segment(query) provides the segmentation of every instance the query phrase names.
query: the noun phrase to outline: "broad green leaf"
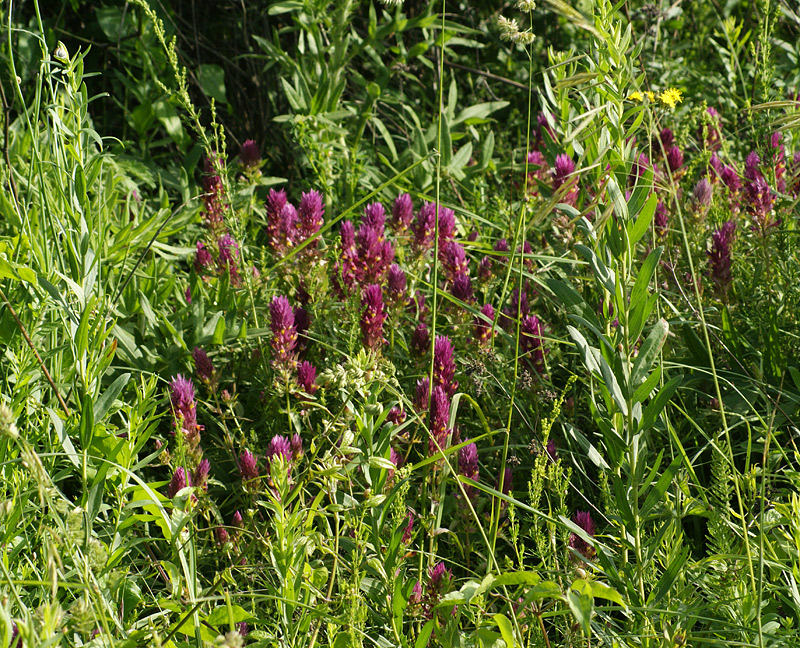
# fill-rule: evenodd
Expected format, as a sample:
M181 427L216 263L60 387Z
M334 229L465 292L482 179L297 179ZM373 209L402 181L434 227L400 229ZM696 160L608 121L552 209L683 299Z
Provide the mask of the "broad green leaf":
M209 613L205 620L209 625L217 627L227 625L232 617L233 622L236 623L254 620L255 617L240 606L234 604L230 606L230 614L228 606L222 605L217 607Z
M585 636L589 638L591 631L590 622L593 610L593 600L590 594L584 591L576 590L571 588L567 595L567 602L577 622L580 626Z
M515 641L513 627L510 621L502 614L497 613L493 618L499 629L502 637L506 644L507 648L516 648L519 643Z
M620 593L615 589L599 581L590 581L591 588L591 592L594 597L611 601L620 605L621 606L626 607L625 603Z
M22 280L26 282L33 283L37 281L36 273L29 268L8 261L0 256L0 278L12 279L16 281Z
M476 104L468 107L461 111L455 119L452 125L454 126L463 122L469 123L472 120L481 120L486 118L494 112L504 108L509 105L509 101L493 101Z

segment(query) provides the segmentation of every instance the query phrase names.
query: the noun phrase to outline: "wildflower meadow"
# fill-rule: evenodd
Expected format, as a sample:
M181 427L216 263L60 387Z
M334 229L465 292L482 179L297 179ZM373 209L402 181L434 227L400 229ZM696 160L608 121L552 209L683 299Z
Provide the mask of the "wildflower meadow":
M0 353L0 647L235 648L800 647L800 272L800 10L789 0L569 0L450 2L443 0L102 0L4 2L0 54Z

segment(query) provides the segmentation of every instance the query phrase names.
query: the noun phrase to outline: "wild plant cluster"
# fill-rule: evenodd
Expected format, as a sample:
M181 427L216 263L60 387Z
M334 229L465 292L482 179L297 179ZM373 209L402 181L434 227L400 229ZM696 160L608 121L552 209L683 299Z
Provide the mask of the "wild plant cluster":
M0 405L0 646L334 646L587 646L796 645L800 620L800 508L796 414L800 402L797 217L800 194L800 77L796 14L768 0L715 8L598 0L573 8L560 2L468 3L285 1L254 8L250 19L216 16L218 34L247 35L246 45L213 63L185 50L186 7L135 2L99 7L90 26L65 9L56 17L10 9L4 17L3 142L0 242L0 336L4 357ZM263 64L262 129L243 85L255 60ZM99 54L66 37L76 25L102 46ZM715 58L699 55L708 21ZM92 63L115 66L93 79ZM95 83L112 93L89 97ZM197 27L196 43L214 51Z

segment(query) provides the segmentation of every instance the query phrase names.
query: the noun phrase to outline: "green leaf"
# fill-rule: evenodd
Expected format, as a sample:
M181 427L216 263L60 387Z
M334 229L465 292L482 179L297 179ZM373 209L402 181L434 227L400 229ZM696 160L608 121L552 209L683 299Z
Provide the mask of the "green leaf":
M638 355L635 360L631 376L631 388L635 389L643 382L662 346L667 337L669 330L668 322L662 318L652 328L650 333L641 347Z
M658 200L657 195L653 192L648 199L636 220L629 228L628 232L631 249L637 243L648 230L654 215Z
M455 175L463 169L469 161L472 155L473 147L472 142L468 142L459 149L452 159L447 167L450 173Z
M113 404L119 394L126 385L131 377L131 373L124 373L116 378L114 381L97 400L94 405L94 420L98 422L102 421L108 411Z
M639 431L646 431L650 429L675 392L682 382L683 376L677 376L664 385L657 395L646 408L639 426Z
M434 621L435 620L431 619L424 625L415 643L415 648L426 648L428 644L429 639L433 631L434 627ZM350 644L347 644L348 648L350 647Z
M36 273L29 268L8 261L0 256L0 278L5 278L17 281L21 280L26 282L33 283L37 281Z
M634 392L632 400L636 403L641 403L648 399L658 383L662 375L661 367L657 367Z
M80 426L80 436L82 449L86 450L90 447L94 433L94 404L91 395L87 394L83 398Z
M578 589L576 589L576 584L583 583L587 585L586 581L576 581L567 594L567 602L577 622L580 626L585 636L589 637L591 633L590 622L593 610L593 600L590 594L590 589L583 585L578 585Z
M493 101L481 103L468 107L461 111L455 119L452 125L454 126L463 122L469 123L475 120L481 120L486 118L494 112L509 106L509 101Z
M615 177L611 175L608 180L607 185L607 190L612 200L617 218L624 223L627 223L629 217L627 203L616 181Z
M615 403L620 411L624 416L628 416L628 405L618 382L616 376L608 363L602 355L598 354L597 359L600 365L601 374L603 378L603 382L610 393Z
M227 103L225 83L225 74L224 70L221 66L214 64L200 64L197 71L198 82L204 93L209 97L220 103Z
M230 622L229 609L225 604L217 607L209 613L205 620L209 625L217 627L226 625ZM255 620L254 616L236 604L230 606L230 615L232 615L233 622L236 623Z
M599 581L591 581L591 593L596 598L600 598L611 601L618 604L623 607L627 607L620 593L615 589Z
M493 618L499 629L502 637L506 644L507 648L515 648L519 645L514 639L513 627L510 621L502 614L497 613Z
M607 267L600 257L590 248L582 244L576 244L575 248L591 265L597 280L609 293L615 294L615 274L613 270Z
M682 461L682 457L676 457L661 476L646 498L644 505L640 508L640 515L643 520L649 513L661 499L674 478Z

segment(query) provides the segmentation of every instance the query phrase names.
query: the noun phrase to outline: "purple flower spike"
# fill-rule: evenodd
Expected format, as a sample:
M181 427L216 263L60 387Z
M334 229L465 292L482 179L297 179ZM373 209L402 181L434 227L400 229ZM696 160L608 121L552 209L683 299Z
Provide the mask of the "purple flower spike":
M683 166L684 158L682 151L676 146L667 150L667 163L670 170L674 173L678 171Z
M198 241L196 245L196 251L194 265L195 270L198 275L203 275L207 269L214 266L214 259L212 255L203 243Z
M167 496L169 499L173 499L182 489L192 485L191 476L187 474L186 470L182 467L178 467L175 471L168 487Z
M429 582L428 587L428 595L429 599L433 605L440 600L441 596L449 591L453 577L451 570L445 567L444 562L439 562L429 570L428 578Z
M744 175L746 179L752 182L759 176L761 175L759 168L761 161L759 156L755 151L751 151L748 155L745 162L745 170Z
M370 228L378 231L383 234L385 226L385 210L382 204L378 202L371 203L365 207L362 219L362 226L365 225Z
M243 166L247 168L251 168L256 167L261 160L261 154L257 144L253 139L248 139L243 143L239 157Z
M291 439L290 444L292 455L293 460L299 459L303 454L303 449L302 440L299 434L295 433Z
M377 283L382 282L394 258L394 250L390 241L386 240L383 228L373 227L368 223L362 223L357 235L356 276L359 281L366 283Z
M312 396L318 389L315 383L316 377L316 369L309 361L303 361L298 367L297 382L304 392Z
M480 314L475 319L475 334L479 345L483 347L488 346L493 338L495 310L491 304L485 304L481 309Z
M383 337L383 326L386 316L382 296L382 292L381 287L377 284L371 284L364 289L361 302L363 310L361 320L361 326L363 342L366 347L371 350L378 350L385 341Z
M551 461L554 462L558 461L558 456L555 442L553 438L550 438L546 445L546 452Z
M196 487L201 488L205 491L207 490L207 482L210 471L210 463L208 459L203 459L198 465L193 473L192 482Z
M429 454L433 455L442 450L446 449L449 435L451 431L448 426L450 414L450 402L446 392L439 386L435 386L431 395L430 410L430 424Z
M243 519L241 513L237 510L232 517L231 522L231 526L235 528L239 529L243 528Z
M668 234L669 218L666 207L662 201L658 201L654 219L656 232L659 237L664 237Z
M575 171L575 164L571 158L566 154L561 154L556 157L555 164L553 171L553 187L556 192L563 186L568 185L569 189L560 201L566 204L574 206L577 200L578 192L577 183L577 179L572 175Z
M703 177L696 185L693 191L693 201L697 209L701 211L705 210L711 203L713 192L713 188L707 177Z
M428 410L429 406L429 394L430 386L428 377L426 376L417 381L417 382L413 404L414 408L417 413L422 413Z
M459 450L458 461L459 474L476 482L479 480L479 468L477 447L475 443L469 443ZM474 486L465 484L464 489L468 498L474 502L477 497L477 491Z
M423 251L428 249L432 246L435 227L435 214L436 208L433 203L425 202L418 212L416 222L413 229L414 237L414 245L417 250Z
M295 348L297 341L297 334L293 309L285 296L275 296L270 305L271 328L272 334L273 365L277 368L290 369L296 365Z
M352 251L354 254L356 250L355 239L355 229L353 223L347 220L342 223L340 230L340 234L341 246L343 251Z
M571 533L569 539L569 546L586 559L591 560L595 554L594 548L586 541L575 533ZM594 537L595 531L595 525L589 512L583 511L578 511L572 521L585 532L590 537Z
M738 192L742 185L741 180L736 170L730 166L725 166L720 175L722 181L732 194Z
M520 338L520 350L523 355L527 356L537 373L541 374L544 370L544 351L542 337L542 326L540 320L534 315L529 315L524 318L521 323Z
M252 453L248 450L244 450L239 456L238 465L239 472L241 479L245 482L251 481L257 479L259 476L259 472L256 459Z
M174 428L180 427L186 439L192 447L199 443L201 431L203 427L197 424L194 386L190 380L180 374L172 379L170 386L170 400L174 418L173 423Z
M275 253L281 256L287 252L296 242L298 237L297 223L298 219L297 211L293 205L287 201L286 195L283 190L277 191L271 189L269 194L266 213L267 217L266 231L269 244Z
M754 181L746 183L744 192L748 211L753 217L755 221L755 225L754 229L761 234L765 235L768 229L779 224L779 221L772 221L771 216L772 208L774 197L771 189L762 175L759 172Z
M323 224L324 206L321 194L313 190L302 195L298 211L299 226L298 230L299 236L299 241L304 241L317 233Z
M434 346L433 371L434 369L434 386L441 386L448 396L452 396L457 389L458 383L453 380L455 372L454 351L453 345L449 338L445 336L437 336Z
M204 190L203 201L204 205L203 216L204 222L206 226L213 234L218 235L225 230L224 215L225 206L224 201L224 189L222 180L216 171L215 166L211 158L206 157L204 164L204 169L203 186Z
M408 521L403 533L402 540L403 544L408 544L412 537L413 533L414 521L414 517L413 513L409 510L408 517Z
M284 459L286 463L291 463L294 457L291 442L285 436L279 435L275 435L269 443L265 456L268 463L271 464L280 456Z
M478 271L477 275L480 282L487 282L492 276L492 259L488 256L484 256L479 263L478 267Z
M411 224L414 217L413 210L413 200L409 194L405 193L400 195L395 199L392 210L392 227L397 234L401 234L406 231Z
M195 394L192 382L179 373L172 381L170 386L171 390L170 398L172 406L176 411L183 412L194 407Z
M282 189L277 191L273 189L270 189L267 204L267 213L268 219L271 217L277 217L283 209L283 208L287 203L287 197L285 191Z
M732 263L731 254L731 248L735 235L736 223L732 219L713 232L711 249L708 251L710 275L720 294L725 297L732 281L731 268Z
M453 282L452 289L452 293L455 298L468 304L474 300L474 295L471 280L468 274L463 273L458 275L457 275Z
M665 150L669 150L672 146L674 142L674 135L672 131L668 128L664 127L660 132L659 136Z
M218 260L218 264L221 270L228 273L230 277L231 285L238 286L241 282L238 265L239 259L239 245L232 236L226 234L219 238L218 245L219 253Z
M439 212L439 245L441 246L446 242L452 239L455 235L455 214L451 209L444 207L440 207Z
M458 274L469 274L469 263L464 248L458 243L454 241L449 241L442 244L439 250L439 260L441 261L445 276L447 280L452 282Z
M406 412L399 406L394 406L392 408L387 416L386 420L394 425L399 425L406 421L407 416Z
M430 334L427 325L423 322L419 322L416 327L412 335L410 345L413 353L418 356L424 355L430 347Z
M230 536L227 530L223 527L217 527L215 530L216 539L218 544L222 546L230 541Z
M212 380L215 369L206 352L202 349L198 347L195 347L192 354L195 365L195 370L197 375L201 382L208 383Z
M404 301L407 284L407 279L405 274L401 268L396 264L392 264L389 269L387 281L387 300L394 305L400 304Z

